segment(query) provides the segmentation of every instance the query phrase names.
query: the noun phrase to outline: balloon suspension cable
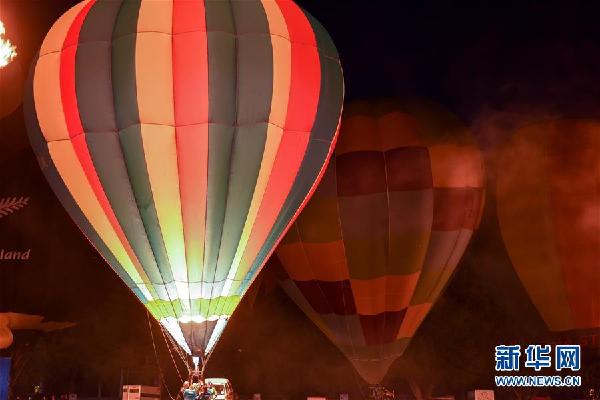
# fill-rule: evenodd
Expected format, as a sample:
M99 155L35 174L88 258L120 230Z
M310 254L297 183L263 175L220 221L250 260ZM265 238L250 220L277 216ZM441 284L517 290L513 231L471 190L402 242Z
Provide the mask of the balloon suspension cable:
M206 366L208 362L208 358L210 357L210 353L203 357L201 356L194 356L192 357L194 366L193 369L194 370L190 369L190 376L194 376L194 375L198 376L200 380L204 381L205 372Z
M161 324L159 324L163 336L166 340L170 341L177 354L187 368L189 373L192 368L192 364L190 363L190 359L186 352L182 348L172 337L167 331L166 333L166 328Z
M183 382L182 374L181 373L177 364L177 362L173 356L171 349L169 345L169 342L166 338L162 337L165 339L165 343L171 359L175 367L175 369L180 380Z
M204 381L205 371L208 360L209 356L210 358L210 353L203 357L202 360L202 367L200 371L200 376L203 381Z
M169 343L169 341L175 350L175 351L182 361L188 370L188 373L191 369L191 366L189 362L189 357L183 354L183 351L177 343L171 338L170 334L166 333L164 328L162 324L159 324L163 338L166 342L169 353L177 371L179 377L183 382L182 375L177 367L177 363L173 356Z
M177 400L179 397L179 393L175 398L171 393L167 384L161 365L159 358L158 351L156 347L155 340L153 332L150 314L148 310L146 310L147 317L150 334L151 338L156 361L158 368L160 377L162 384L165 388L170 399L171 400ZM172 358L173 362L175 360ZM167 346L168 348L168 343ZM179 375L179 370L178 373ZM181 380L181 375L180 378ZM182 382L183 384L183 379Z

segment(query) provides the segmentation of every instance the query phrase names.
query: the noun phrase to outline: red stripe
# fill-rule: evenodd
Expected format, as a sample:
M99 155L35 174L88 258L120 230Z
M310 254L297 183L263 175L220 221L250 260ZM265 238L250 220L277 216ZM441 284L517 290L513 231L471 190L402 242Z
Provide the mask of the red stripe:
M59 77L60 75L61 96L66 123L73 147L83 170L100 204L112 226L134 264L139 265L137 258L133 252L116 218L97 174L86 142L83 128L78 109L76 86L76 55L80 32L83 24L91 7L95 4L96 0L91 0L78 14L69 29L63 45L61 55Z
M318 106L321 81L321 65L315 36L310 23L303 12L294 2L287 0L276 0L286 22L292 45L291 58L291 76L290 95L285 125L286 129L292 131L310 132L313 126Z
M208 122L209 105L208 78L208 57L205 9L204 0L175 0L173 4L173 75L175 114L176 125L188 125Z
M69 29L62 48L61 57L60 77L61 91L61 98L68 131L71 138L83 133L83 129L78 110L78 105L76 95L76 90L75 69L77 46L82 25L89 11L96 0L92 0L84 7L75 18Z
M181 204L188 268L202 262L200 258L204 242L208 163L208 123L209 111L208 72L208 46L206 30L206 21L204 0L175 0L173 4L173 81L177 153Z

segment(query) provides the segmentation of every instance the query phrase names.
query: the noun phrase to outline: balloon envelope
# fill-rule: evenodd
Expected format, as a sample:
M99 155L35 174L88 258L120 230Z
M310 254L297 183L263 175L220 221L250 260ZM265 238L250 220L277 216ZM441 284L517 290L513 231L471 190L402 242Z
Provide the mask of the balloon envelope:
M295 214L303 205L328 158L336 136L343 95L342 72L335 47L321 25L290 0L178 1L103 1L87 0L73 7L56 22L44 40L33 69L28 116L30 138L46 176L58 197L85 235L145 305L187 351L203 357L211 352L234 309Z
M480 218L483 202L483 168L481 156L465 127L451 115L433 105L419 102L358 103L346 108L335 154L317 191L278 248L277 255L291 279L284 283L285 290L314 323L345 353L365 381L375 385L383 379L390 365L404 350L452 275Z
M497 210L502 236L516 272L533 302L551 331L577 330L600 327L600 269L597 264L600 257L600 188L599 184L600 158L600 122L592 120L565 119L531 124L518 130L503 149L498 159Z

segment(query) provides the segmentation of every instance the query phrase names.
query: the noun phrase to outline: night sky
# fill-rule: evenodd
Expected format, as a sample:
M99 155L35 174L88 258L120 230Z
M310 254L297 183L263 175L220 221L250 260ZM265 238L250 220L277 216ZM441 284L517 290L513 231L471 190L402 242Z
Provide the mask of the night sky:
M529 340L551 337L513 270L500 234L495 209L493 154L518 126L543 118L568 117L597 117L600 113L600 4L574 1L550 2L532 1L498 2L415 1L297 0L327 28L338 48L345 76L346 101L417 95L437 102L461 118L470 127L486 157L487 193L483 220L447 290L420 329L404 358L393 365L385 383L409 394L405 377L430 377L437 382L434 394L463 394L470 388L490 388L493 384L493 346L504 342L525 343ZM0 261L0 308L21 307L24 312L43 313L51 319L76 321L78 327L33 340L25 335L20 340L39 347L18 388L25 392L33 382L44 380L49 391L66 392L71 382L80 395L96 396L98 382L102 382L105 395L116 395L121 367L135 380L152 381L158 370L145 310L83 237L46 184L27 140L21 108L0 121L0 197L29 196L29 206L0 220L0 249L31 250L31 260L18 262ZM209 364L208 374L229 376L242 393L262 392L274 396L289 395L354 393L359 399L365 388L345 358L267 277L254 302L244 301L230 323ZM19 62L25 71L51 24L76 1L0 0L0 19L6 23L7 37L19 47ZM178 376L156 323L153 330L160 364L172 391L177 388ZM563 396L566 392L553 391L552 395ZM511 395L500 390L499 397Z

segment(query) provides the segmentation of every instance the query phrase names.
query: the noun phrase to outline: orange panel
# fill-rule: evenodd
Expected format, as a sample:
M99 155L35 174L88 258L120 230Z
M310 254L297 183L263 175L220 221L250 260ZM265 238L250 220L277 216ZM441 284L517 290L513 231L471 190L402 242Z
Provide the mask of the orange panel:
M350 278L345 256L343 241L337 241L328 243L304 243L304 250L309 261L310 266L317 280L324 281L339 281L346 280Z
M469 145L469 146L450 144L443 144L429 147L434 187L452 187L456 188L469 187L481 187L483 183L483 160L479 151L475 146Z
M69 134L63 109L60 84L60 71L61 53L52 53L44 56L39 59L36 65L33 83L33 92L38 122L45 139L49 142L69 139Z
M420 127L418 121L411 115L399 112L392 112L383 115L378 119L377 124L378 131L381 138L382 151L387 151L395 148L412 146L421 147L426 146L420 134Z
M286 244L282 244L278 247L277 254L282 264L285 265L286 271L292 280L299 281L307 281L314 280L315 276L309 264L303 249L302 243L298 242L296 243Z
M354 115L346 117L342 121L341 128L343 131L343 135L339 135L334 154L339 155L356 151L361 151L368 150L377 151L381 149L381 145L377 134L375 134L377 128L376 123L370 116L364 115ZM366 135L365 132L370 132L371 134Z
M390 275L370 280L351 280L352 289L358 314L365 315L375 315L387 311L400 311L408 306L412 295L416 286L420 273L417 272L409 275L391 276Z

